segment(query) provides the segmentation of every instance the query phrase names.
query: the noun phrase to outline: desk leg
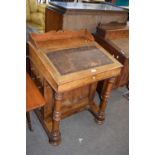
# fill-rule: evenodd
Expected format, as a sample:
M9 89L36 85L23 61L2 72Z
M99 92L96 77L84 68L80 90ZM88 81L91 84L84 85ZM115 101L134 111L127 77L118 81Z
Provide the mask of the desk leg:
M102 124L104 122L105 118L105 110L107 103L107 101L109 97L111 91L113 87L114 81L115 83L115 78L112 78L108 79L109 80L105 83L102 93L102 99L100 105L99 111L96 118L96 122L99 124Z
M59 125L61 118L61 108L62 94L58 93L55 93L55 103L53 115L52 131L51 136L49 140L51 144L55 145L59 145L61 141L61 135L59 127Z

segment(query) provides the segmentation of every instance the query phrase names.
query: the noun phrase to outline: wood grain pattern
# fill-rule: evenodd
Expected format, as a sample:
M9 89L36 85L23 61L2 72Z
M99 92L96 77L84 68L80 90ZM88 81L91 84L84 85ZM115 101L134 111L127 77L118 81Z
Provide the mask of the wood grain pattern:
M93 37L90 33L85 30L81 30L77 32L71 31L67 31L49 32L45 34L41 34L37 35L33 34L30 35L29 50L29 54L31 66L31 70L35 82L38 83L39 81L39 86L43 88L42 94L44 95L45 100L47 104L41 110L37 110L37 114L49 138L50 144L57 145L61 143L60 122L61 120L73 114L81 111L86 109L92 112L95 117L98 118L98 112L100 108L93 101L96 89L97 83L100 80L118 76L120 73L122 65L115 59L105 50L99 45L95 42ZM79 59L69 55L67 55L69 60L72 59L71 64L66 67L69 67L75 65L75 63L79 65L81 64L80 69L75 67L73 72L69 73L61 74L61 72L64 72L66 68L65 64L67 59L63 59L64 56L62 52L66 53L71 50L74 54L78 52ZM57 65L61 65L61 71L58 71L58 69L50 59L47 55L55 52L60 53L58 58L61 60ZM98 66L94 66L94 62L98 62ZM82 54L86 51L92 54ZM89 68L85 69L85 65L89 66ZM91 52L92 46L95 50ZM84 65L81 61L86 61ZM87 50L81 50L86 48L87 46ZM99 58L100 62L96 61ZM97 56L93 57L96 53ZM104 58L101 56L104 55Z
M101 38L106 39L111 39L109 40L113 39L128 38L129 36L129 27L125 24L127 23L123 23L111 22L112 23L104 24L99 23L96 30L96 34L100 36Z
M32 111L33 110L44 106L46 102L45 101L38 89L37 87L32 80L27 72L26 73L26 117L28 122L28 126L31 132L32 130L31 119L30 115L30 111Z
M45 105L45 101L44 99L40 93L36 86L33 82L27 72L26 74L26 111L28 112L35 109Z
M55 93L55 104L53 114L53 120L52 127L51 138L49 139L52 144L55 145L59 145L59 144L61 141L61 135L59 127L60 126L59 123L60 125L61 115L61 104L63 96L63 94L59 93Z
M110 23L112 24L103 25L103 24L98 26L97 31L95 35L95 40L103 47L115 58L121 63L124 65L121 71L121 72L120 76L117 77L114 86L114 88L117 88L121 86L128 85L129 79L129 30L128 26L116 23ZM101 86L103 82L100 82L98 89L99 93L101 93L102 86L101 88Z
M96 122L99 124L102 124L104 122L105 118L105 111L107 103L107 101L109 97L111 91L113 87L114 81L115 83L115 78L110 78L110 80L109 78L105 84L104 82L104 85L103 90L101 96L102 94L102 100L101 101L99 110L96 118Z
M62 14L57 12L54 10L48 9L50 8L46 8L45 13L45 32L48 32L50 30L58 30L62 29L63 18Z

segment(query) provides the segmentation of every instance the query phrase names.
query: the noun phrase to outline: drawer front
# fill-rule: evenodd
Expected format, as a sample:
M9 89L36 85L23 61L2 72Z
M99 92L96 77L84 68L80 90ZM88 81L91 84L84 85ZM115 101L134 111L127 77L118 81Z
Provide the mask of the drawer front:
M76 88L82 87L83 86L88 85L92 83L93 83L106 79L119 76L119 75L121 71L121 67L117 68L116 68L112 70L102 73L101 73L87 77L87 78L80 79L76 81L74 81L67 83L64 84L59 86L58 89L59 92L63 92L75 89Z

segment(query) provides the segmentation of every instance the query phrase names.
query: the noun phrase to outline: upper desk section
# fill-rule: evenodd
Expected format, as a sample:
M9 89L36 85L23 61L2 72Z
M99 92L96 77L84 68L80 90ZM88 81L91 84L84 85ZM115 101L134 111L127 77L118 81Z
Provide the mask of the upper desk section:
M127 12L128 11L122 8L118 7L116 7L116 6L104 3L97 4L93 3L83 3L77 2L79 3L71 2L56 2L50 1L49 4L50 4L49 9L51 6L54 10L55 7L55 9L63 12L63 13L67 11L67 12L80 11L92 11L90 12L97 11L101 12L100 11L102 12L105 11L107 12L110 11L117 12L115 11L120 12L125 12L123 11Z

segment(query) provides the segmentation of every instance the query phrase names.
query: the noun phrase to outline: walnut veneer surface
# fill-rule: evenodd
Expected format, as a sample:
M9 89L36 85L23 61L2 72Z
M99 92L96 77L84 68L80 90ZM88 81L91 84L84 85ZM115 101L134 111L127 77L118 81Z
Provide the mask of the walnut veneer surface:
M129 58L129 38L122 38L118 39L112 39L111 41L113 45L114 43L114 46L116 46L121 49L120 52L127 58Z
M102 46L114 57L121 63L124 65L121 71L121 73L119 77L116 80L114 87L117 88L121 86L127 85L128 88L129 78L129 27L126 25L118 23L110 23L108 24L99 24L95 35L96 41ZM100 87L98 88L99 92L101 92Z
M54 31L48 32L44 34L31 34L29 44L29 55L31 66L31 75L32 79L36 82L46 101L46 105L42 109L37 111L37 115L47 133L50 142L54 145L58 145L61 141L60 125L60 121L64 118L81 111L86 109L92 112L94 116L97 123L102 124L105 118L104 112L106 107L107 101L109 95L116 77L120 74L121 69L122 65L115 59L104 49L100 45L95 42L93 37L88 31L84 30L78 31ZM104 87L102 100L99 107L94 101L94 97L98 81L102 80L107 79L108 81Z

